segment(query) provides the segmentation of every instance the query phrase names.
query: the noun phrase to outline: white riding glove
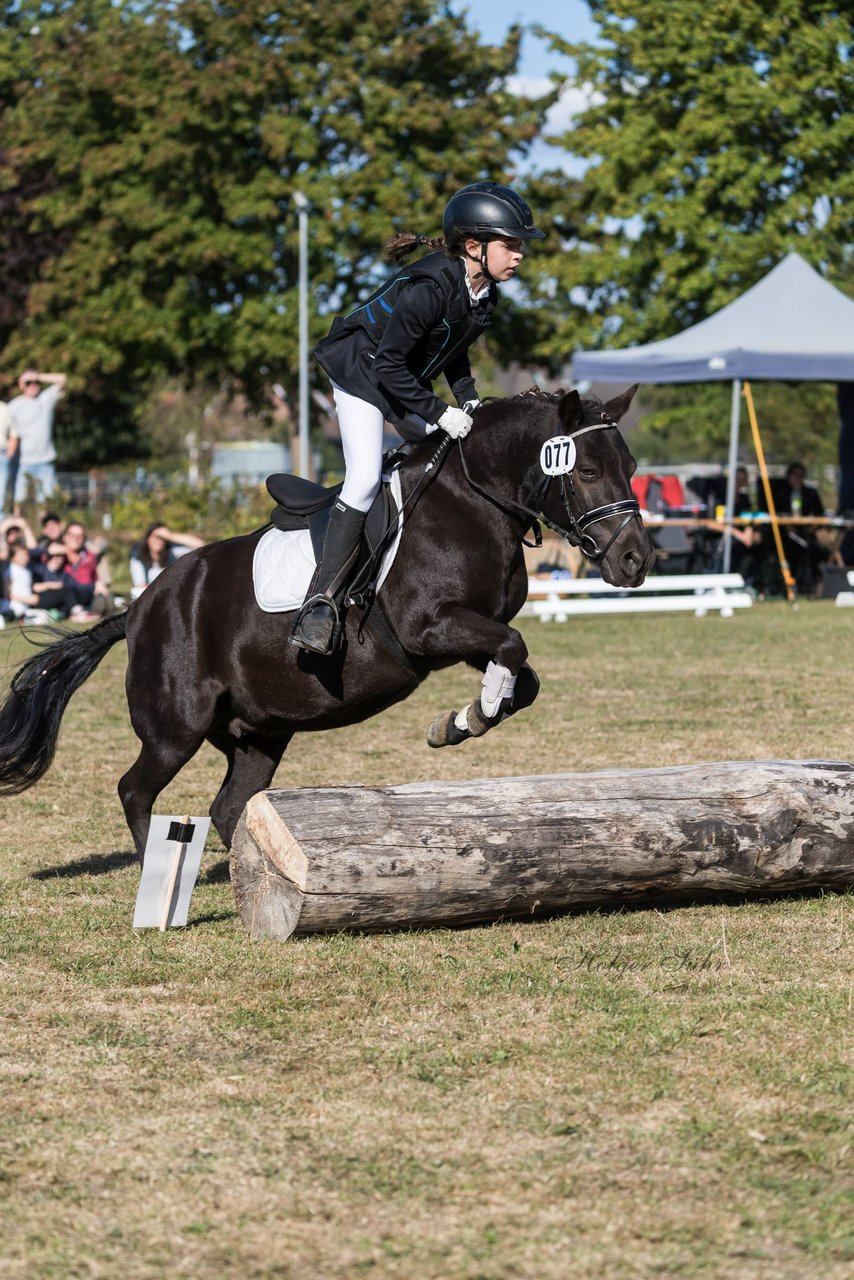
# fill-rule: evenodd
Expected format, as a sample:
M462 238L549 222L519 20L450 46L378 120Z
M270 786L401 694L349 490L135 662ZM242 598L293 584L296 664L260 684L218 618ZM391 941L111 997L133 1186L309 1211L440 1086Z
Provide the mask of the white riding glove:
M438 420L438 427L445 431L447 435L453 439L464 438L470 432L472 425L472 417L462 409L448 406Z
M464 402L462 406L463 411L472 416L475 410L481 407L481 401L475 397Z

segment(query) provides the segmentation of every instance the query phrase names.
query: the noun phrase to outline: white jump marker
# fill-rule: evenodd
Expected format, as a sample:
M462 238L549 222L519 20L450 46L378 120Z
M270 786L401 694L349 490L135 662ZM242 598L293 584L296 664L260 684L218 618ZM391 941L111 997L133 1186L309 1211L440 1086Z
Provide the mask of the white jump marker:
M157 928L163 931L170 927L186 926L192 892L199 872L201 858L210 822L210 818L185 815L180 817L168 816L152 817L143 860L143 865L133 921L133 928Z

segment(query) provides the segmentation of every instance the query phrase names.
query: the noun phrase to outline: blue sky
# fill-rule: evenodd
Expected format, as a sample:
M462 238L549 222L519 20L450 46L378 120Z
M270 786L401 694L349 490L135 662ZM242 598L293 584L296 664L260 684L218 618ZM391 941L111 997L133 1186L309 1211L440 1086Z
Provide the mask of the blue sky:
M489 43L499 43L509 27L517 22L523 25L540 24L571 40L592 40L597 30L591 19L588 4L583 0L534 0L527 6L517 0L451 0L451 5L455 10L468 12L470 25L478 29ZM566 70L566 61L548 53L546 45L531 35L525 35L519 74L527 76L543 76L553 69Z
M533 0L527 8L518 0L451 0L452 9L467 12L469 25L480 32L485 42L500 44L510 26L517 22L524 26L540 24L570 40L594 41L598 30L592 20L586 0ZM543 92L549 87L547 78L550 71L569 72L572 67L570 60L549 51L547 43L526 32L524 36L518 73L515 79L519 91ZM580 174L584 165L566 153L538 142L534 146L523 167L544 168L562 167L569 173ZM548 128L560 134L567 125L572 115L585 101L585 93L577 88L568 88L557 106L552 109L547 122Z

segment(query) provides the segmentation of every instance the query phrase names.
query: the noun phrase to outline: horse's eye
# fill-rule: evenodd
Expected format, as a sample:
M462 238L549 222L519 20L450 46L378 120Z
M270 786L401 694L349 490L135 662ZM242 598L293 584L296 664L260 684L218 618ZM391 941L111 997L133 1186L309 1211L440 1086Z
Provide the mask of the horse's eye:
M581 478L585 480L594 480L598 478L598 472L595 468L589 467L579 467L578 472Z

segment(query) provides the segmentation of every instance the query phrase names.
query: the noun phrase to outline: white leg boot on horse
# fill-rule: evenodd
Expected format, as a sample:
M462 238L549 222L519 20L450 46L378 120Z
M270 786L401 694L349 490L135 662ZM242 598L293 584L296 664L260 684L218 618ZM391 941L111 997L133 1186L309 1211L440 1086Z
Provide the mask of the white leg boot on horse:
M438 748L449 745L458 745L470 738L481 736L513 714L532 705L539 692L539 680L533 670L526 662L514 677L507 668L490 661L482 682L483 692L479 698L458 712L448 711L437 716L428 729L427 742L430 747Z
M358 558L360 540L366 516L364 512L346 505L339 500L333 505L325 538L322 556L288 641L297 647L321 655L330 655L340 639L340 611L349 578Z

